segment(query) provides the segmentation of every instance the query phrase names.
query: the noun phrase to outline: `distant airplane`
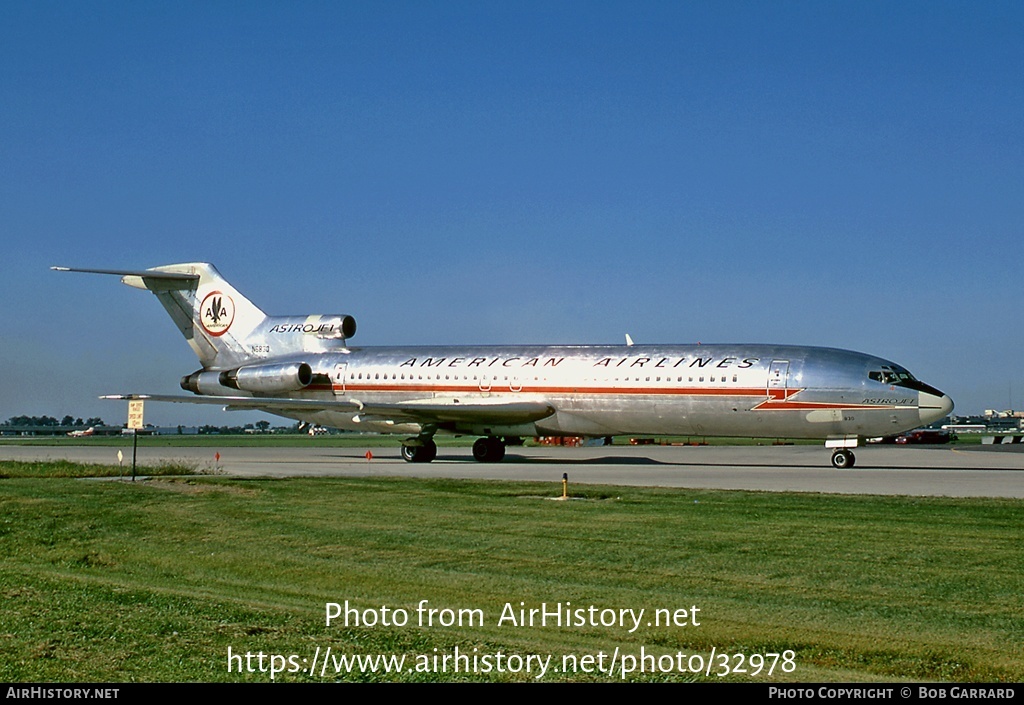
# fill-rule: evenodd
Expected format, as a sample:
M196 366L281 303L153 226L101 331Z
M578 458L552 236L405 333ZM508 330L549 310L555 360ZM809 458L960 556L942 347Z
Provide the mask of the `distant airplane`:
M917 379L902 366L871 355L830 348L774 345L635 345L627 335L626 345L563 346L350 347L357 325L350 315L268 316L232 287L209 263L184 263L130 271L57 267L53 270L119 275L125 285L153 291L198 356L203 368L181 378L181 387L195 396L117 394L108 398L216 404L231 410L258 410L317 425L406 435L401 454L409 462L430 462L436 457L436 432L482 436L472 446L475 459L492 463L504 458L506 445L527 436L606 436L648 434L810 439L824 439L836 468L852 468L859 439L899 433L944 418L954 407L950 397Z

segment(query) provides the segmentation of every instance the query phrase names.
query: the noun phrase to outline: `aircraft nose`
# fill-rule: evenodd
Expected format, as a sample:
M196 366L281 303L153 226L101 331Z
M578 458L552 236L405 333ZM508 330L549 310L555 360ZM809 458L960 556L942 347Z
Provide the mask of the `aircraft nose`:
M919 393L919 413L922 425L928 424L939 420L950 414L954 407L952 399L947 395L941 393L935 394L923 391Z

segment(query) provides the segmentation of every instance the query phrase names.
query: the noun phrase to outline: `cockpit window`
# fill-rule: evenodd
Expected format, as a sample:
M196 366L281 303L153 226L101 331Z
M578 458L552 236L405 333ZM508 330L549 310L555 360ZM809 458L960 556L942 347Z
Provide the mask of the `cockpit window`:
M917 381L910 372L904 369L890 366L881 366L880 370L871 370L868 375L870 379L886 384L902 386L908 386Z
M933 387L917 380L907 369L893 365L883 365L877 370L872 370L867 374L870 379L881 383L910 389L921 392L925 392L942 397L942 393Z

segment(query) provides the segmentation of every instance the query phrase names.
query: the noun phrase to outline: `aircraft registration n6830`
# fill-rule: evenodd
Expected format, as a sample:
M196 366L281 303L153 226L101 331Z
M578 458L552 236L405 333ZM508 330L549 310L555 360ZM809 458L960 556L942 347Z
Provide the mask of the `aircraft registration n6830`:
M501 461L507 445L527 436L606 436L647 434L820 439L833 451L831 464L840 469L855 465L852 450L862 438L896 434L943 418L953 410L952 400L899 365L871 355L832 348L776 345L631 345L564 346L350 347L357 325L350 315L268 316L236 290L208 263L185 263L131 271L53 267L57 270L119 275L124 284L154 293L198 356L203 367L181 378L181 387L193 395L115 395L107 398L217 404L229 409L252 409L322 426L406 435L401 453L408 462L430 462L437 456L434 435L438 432L481 436L472 447L475 459L485 462Z

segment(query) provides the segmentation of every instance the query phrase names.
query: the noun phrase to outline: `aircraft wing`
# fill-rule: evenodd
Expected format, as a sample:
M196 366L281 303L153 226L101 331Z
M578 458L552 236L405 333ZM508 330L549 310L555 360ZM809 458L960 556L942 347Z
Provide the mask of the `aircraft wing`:
M499 399L494 401L477 400L467 403L455 398L416 400L391 403L365 403L356 399L328 400L231 396L200 396L128 394L124 395L105 395L102 399L129 400L149 400L165 402L211 404L222 406L227 410L260 410L270 413L281 412L294 413L321 411L351 411L366 419L419 423L472 422L509 425L533 422L554 414L555 408L545 400L523 400L511 401Z

